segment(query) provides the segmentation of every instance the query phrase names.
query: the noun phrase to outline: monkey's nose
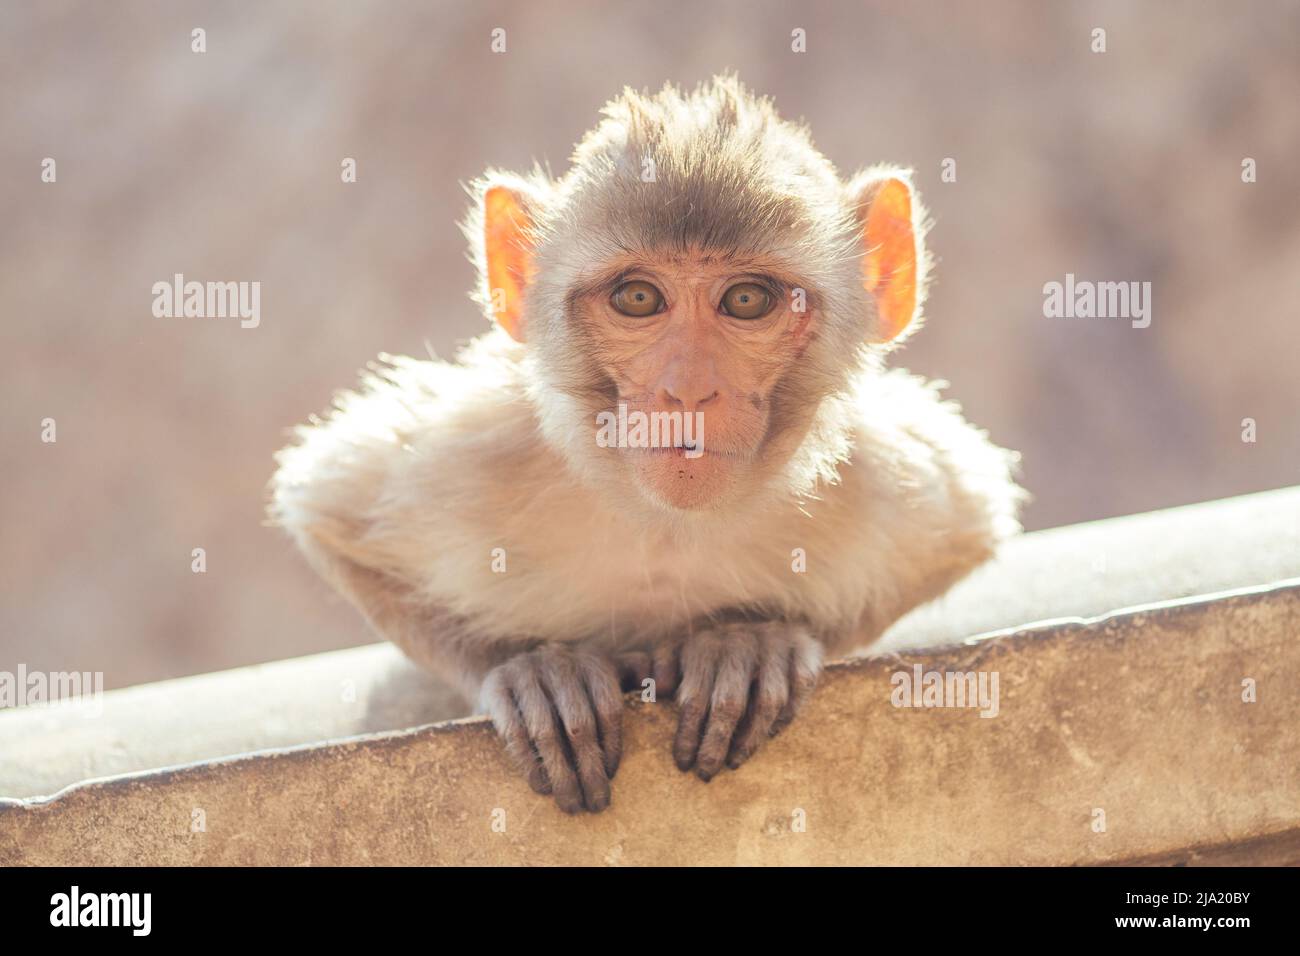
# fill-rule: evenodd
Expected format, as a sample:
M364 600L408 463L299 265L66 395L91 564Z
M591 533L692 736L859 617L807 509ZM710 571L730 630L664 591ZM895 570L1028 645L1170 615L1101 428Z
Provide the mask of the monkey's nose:
M660 391L660 399L663 405L671 409L679 407L688 412L692 412L709 403L715 403L720 397L720 391L716 389L697 388L692 390L684 388L679 388L675 391L670 387L663 387ZM685 399L679 397L678 392L688 396L695 395L700 397Z

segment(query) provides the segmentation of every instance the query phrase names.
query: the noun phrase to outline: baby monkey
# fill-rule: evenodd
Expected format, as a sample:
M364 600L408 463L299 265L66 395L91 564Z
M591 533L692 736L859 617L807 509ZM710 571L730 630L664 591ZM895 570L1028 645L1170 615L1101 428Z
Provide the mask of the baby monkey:
M994 446L928 383L882 365L885 351L918 325L927 271L923 211L904 170L877 167L843 181L808 136L730 76L692 91L623 92L577 147L566 175L488 173L473 185L473 207L464 228L481 278L476 297L496 326L466 346L455 364L384 356L356 392L342 394L328 416L297 429L297 442L279 453L271 510L321 574L411 658L457 686L491 718L532 787L569 812L605 809L621 753L622 689L645 688L677 705L674 763L706 779L743 763L795 716L812 691L826 657L868 644L907 610L938 595L991 555L998 541L1018 530L1014 456Z

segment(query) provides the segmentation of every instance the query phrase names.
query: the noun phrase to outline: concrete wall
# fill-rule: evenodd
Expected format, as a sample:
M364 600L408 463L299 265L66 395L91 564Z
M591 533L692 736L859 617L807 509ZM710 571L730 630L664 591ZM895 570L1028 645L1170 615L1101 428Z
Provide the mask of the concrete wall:
M704 784L672 767L669 748L675 713L670 703L630 703L625 757L607 813L569 818L529 790L508 765L489 725L477 718L403 729L463 711L463 705L380 646L109 693L98 720L58 708L0 712L0 819L0 864L485 863L959 863L1300 862L1300 742L1295 675L1300 668L1300 488L1029 535L940 603L901 622L871 657L834 665L802 718L747 765ZM998 675L997 716L981 717L976 709L895 707L894 677L919 665L923 670ZM1008 625L1007 616L1046 623L960 637ZM123 771L120 775L53 790L89 775Z

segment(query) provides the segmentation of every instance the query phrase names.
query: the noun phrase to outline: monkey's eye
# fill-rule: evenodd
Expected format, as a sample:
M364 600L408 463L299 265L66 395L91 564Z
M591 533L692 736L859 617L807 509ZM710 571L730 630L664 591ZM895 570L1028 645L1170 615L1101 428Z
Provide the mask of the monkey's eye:
M659 311L663 304L663 296L656 287L646 281L634 280L623 284L616 289L612 295L610 301L615 310L625 315L633 317L646 317Z
M752 282L743 282L730 287L723 295L721 306L723 312L735 318L749 320L760 318L770 311L774 303L773 295L762 286Z

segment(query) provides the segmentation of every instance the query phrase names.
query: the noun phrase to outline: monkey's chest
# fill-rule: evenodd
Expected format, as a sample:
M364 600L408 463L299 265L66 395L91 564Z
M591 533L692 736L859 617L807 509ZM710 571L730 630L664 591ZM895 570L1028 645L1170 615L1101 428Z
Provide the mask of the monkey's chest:
M656 633L677 628L706 614L743 605L770 603L778 591L777 578L766 569L778 559L755 548L733 549L720 542L713 547L642 541L602 549L585 548L566 555L553 554L553 572L558 594L583 616L621 633Z

